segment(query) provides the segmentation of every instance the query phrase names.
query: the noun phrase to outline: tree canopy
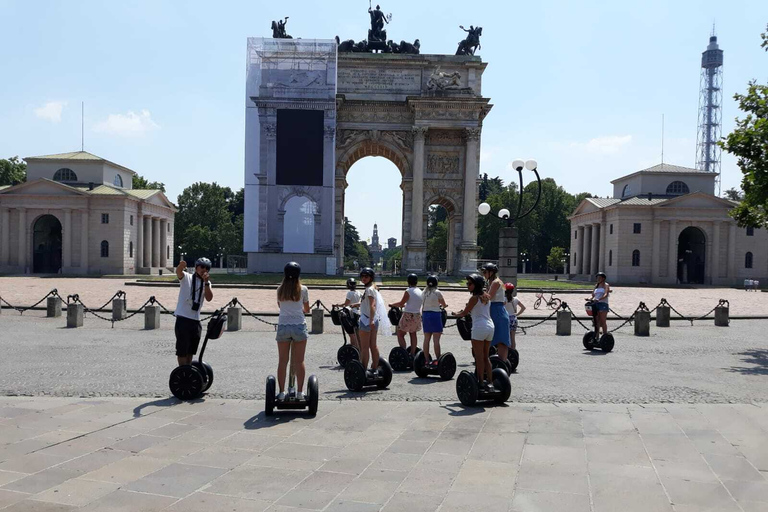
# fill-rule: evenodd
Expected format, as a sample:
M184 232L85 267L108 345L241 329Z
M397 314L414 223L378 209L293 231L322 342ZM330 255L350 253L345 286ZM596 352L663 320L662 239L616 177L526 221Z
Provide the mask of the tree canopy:
M164 183L158 182L150 182L144 177L135 173L132 178L132 188L141 190L148 189L156 190L160 190L164 193L166 192Z
M356 227L345 216L344 223L344 267L354 269L371 265L372 257L368 247L365 242L360 241L359 234ZM357 267L355 264L357 261Z
M26 181L26 163L17 156L14 156L8 159L0 159L0 186L15 185Z

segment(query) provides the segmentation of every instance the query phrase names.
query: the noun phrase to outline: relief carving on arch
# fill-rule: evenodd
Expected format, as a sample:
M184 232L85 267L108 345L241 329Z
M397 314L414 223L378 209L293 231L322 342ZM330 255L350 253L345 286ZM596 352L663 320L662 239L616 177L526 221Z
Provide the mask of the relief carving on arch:
M432 151L428 153L427 160L427 172L431 174L435 174L443 176L453 174L460 174L461 159L458 151Z

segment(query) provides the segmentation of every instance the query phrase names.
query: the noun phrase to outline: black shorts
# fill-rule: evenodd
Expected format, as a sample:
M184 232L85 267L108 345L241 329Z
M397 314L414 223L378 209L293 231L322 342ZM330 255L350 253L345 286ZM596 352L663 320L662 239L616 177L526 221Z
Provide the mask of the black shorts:
M184 356L193 355L197 353L202 331L202 326L200 321L195 320L184 317L177 316L175 325L176 345L176 356Z

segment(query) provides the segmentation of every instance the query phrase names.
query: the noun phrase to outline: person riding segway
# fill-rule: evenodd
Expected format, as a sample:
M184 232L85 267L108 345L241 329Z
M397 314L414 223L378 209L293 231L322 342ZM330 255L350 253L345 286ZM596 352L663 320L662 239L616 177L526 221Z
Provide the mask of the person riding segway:
M424 340L423 351L419 352L414 359L414 371L419 377L424 378L430 375L439 375L442 380L448 380L454 377L456 369L456 358L450 353L441 354L440 339L447 320L446 303L438 287L438 277L431 275L426 280L427 286L423 293L423 311L422 316L423 320ZM432 359L429 352L431 339L434 339L435 359Z
M223 310L217 310L210 319L208 323L204 340L197 360L193 360L190 364L176 367L171 373L169 380L169 387L173 395L180 400L190 400L198 398L211 387L214 379L212 366L202 360L209 339L216 339L220 338L224 330L226 319L226 315Z
M421 308L422 304L422 291L417 287L418 281L418 276L412 273L407 276L408 287L400 302L389 304L389 318L391 323L397 326L397 337L399 345L393 348L389 355L389 362L395 371L408 371L413 369L413 360L419 352L417 334L422 328ZM405 334L409 334L410 340L410 347L406 348Z
M606 281L606 274L603 272L598 272L596 276L596 283L590 298L586 300L585 306L587 314L593 318L594 331L585 333L583 340L583 345L586 350L592 350L599 348L604 352L609 353L614 347L614 337L607 329L607 315L610 309L609 304L610 287ZM602 329L602 335L599 334Z

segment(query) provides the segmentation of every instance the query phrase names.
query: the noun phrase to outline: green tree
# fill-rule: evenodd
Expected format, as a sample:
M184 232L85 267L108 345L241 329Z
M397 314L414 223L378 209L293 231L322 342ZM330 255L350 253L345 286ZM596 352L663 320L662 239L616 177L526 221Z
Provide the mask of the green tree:
M550 269L556 272L563 268L563 263L565 259L565 249L561 247L552 247L549 254L547 258L547 263Z
M730 213L740 226L768 226L768 85L761 85L754 80L749 82L746 94L735 94L734 98L738 102L740 110L746 114L743 119L736 118L736 128L720 144L722 148L737 157L737 163L743 175L742 181L743 199ZM761 34L763 48L768 52L768 25L765 33Z
M0 159L0 186L15 185L26 181L26 163L17 156L14 156L8 159Z
M739 201L743 200L743 192L740 190L733 187L723 192L724 198L734 201Z
M427 245L427 261L430 265L429 271L437 271L438 267L446 271L448 236L448 221L445 220L437 222L433 228L429 230Z
M164 183L158 182L150 182L144 177L135 173L132 178L132 188L142 190L148 189L155 190L160 190L164 193L166 192Z

